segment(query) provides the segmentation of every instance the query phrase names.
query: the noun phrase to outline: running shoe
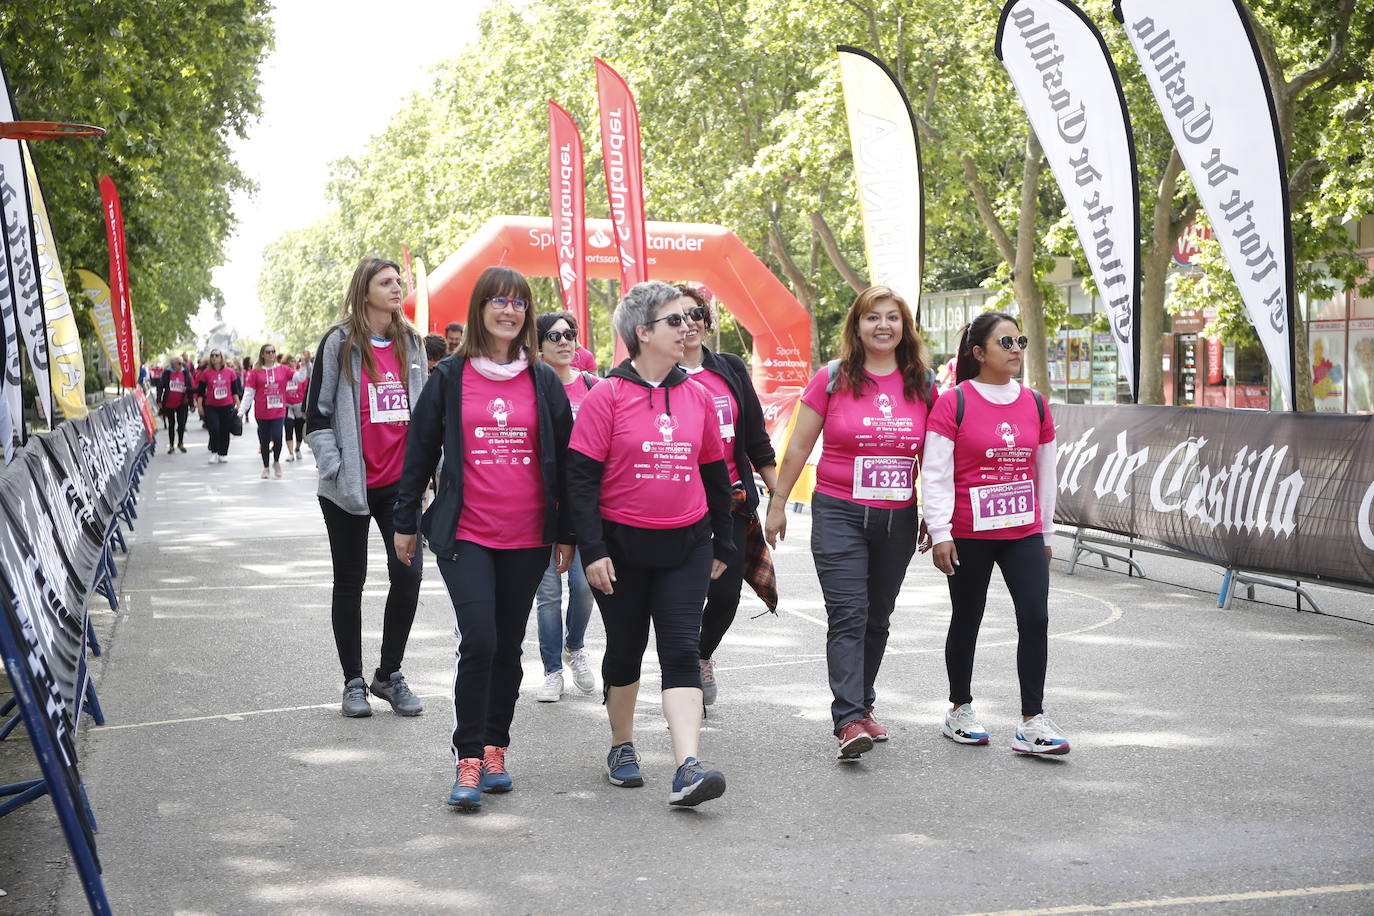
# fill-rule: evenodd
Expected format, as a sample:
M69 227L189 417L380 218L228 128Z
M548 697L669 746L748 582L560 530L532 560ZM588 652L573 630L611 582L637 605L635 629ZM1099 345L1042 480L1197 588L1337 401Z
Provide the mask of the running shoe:
M288 451L287 457L285 458L286 462L290 463L296 460L293 453Z
M565 648L563 652L563 663L572 670L574 683L578 690L585 694L590 694L594 693L596 685L595 677L586 654L585 649L569 650Z
M1013 750L1020 753L1039 755L1064 755L1070 753L1070 744L1068 740L1042 712L1018 726L1011 745Z
M718 688L714 670L714 661L710 659L700 659L699 664L703 695L703 706L709 706L714 704L717 698Z
M272 467L274 475L277 479L282 478L283 472L280 463L274 461Z
M543 703L551 703L558 702L561 698L564 687L562 669L551 672L546 672L545 681L536 694L537 701Z
M985 745L989 743L989 733L978 723L971 704L965 703L946 714L942 729L942 734L960 744Z
M385 682L375 675L369 689L372 694L388 702L397 715L406 716L416 716L423 712L423 703L411 690L401 672L397 671L392 673Z
M188 451L187 450L184 445L180 444L178 445L178 449L181 453L185 453Z
M483 793L503 793L511 791L513 787L513 782L506 767L505 758L508 751L507 747L485 746L482 762L483 771L480 783L480 788Z
M171 455L175 453L175 445L169 445L166 454Z
M227 455L219 455L219 463L228 463L228 459Z
M889 740L889 733L887 728L876 721L873 717L873 709L868 709L863 717L856 721L862 724L865 730L874 742L885 742Z
M266 467L264 467L261 472L261 479L265 480L269 478L269 469Z
M691 807L721 796L726 788L726 779L719 770L708 770L694 757L688 757L675 773L669 799L669 806Z
M449 805L464 811L475 811L481 808L482 802L480 785L483 777L483 760L479 758L462 758L456 768L456 778L447 801Z
M611 784L620 787L641 787L645 783L639 766L639 757L631 741L611 747L607 757L607 769L608 779Z
M214 465L219 463L219 455L212 453L208 459L207 464Z
M861 720L853 720L842 725L837 735L838 741L838 759L843 760L858 760L863 753L872 750L874 743L872 737L865 728Z
M367 699L367 685L361 677L356 677L346 682L342 700L342 715L346 717L366 717L372 715L372 710Z

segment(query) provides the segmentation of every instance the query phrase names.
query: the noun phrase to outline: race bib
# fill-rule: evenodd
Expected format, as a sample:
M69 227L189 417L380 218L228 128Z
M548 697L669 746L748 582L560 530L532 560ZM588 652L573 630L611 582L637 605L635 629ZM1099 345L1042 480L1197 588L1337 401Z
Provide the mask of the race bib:
M185 381L184 376L176 375L169 380L169 390L176 392L183 392L185 389Z
M371 422L377 423L392 422L408 422L410 417L407 392L404 383L398 380L388 380L379 382L370 382L368 386L369 405Z
M721 439L728 441L733 439L735 435L734 426L734 417L732 399L727 396L715 396L713 399L719 425Z
M224 400L229 398L229 385L222 383L216 383L212 390L212 397L217 400Z
M270 410L283 409L284 405L283 396L279 393L267 393L265 396L266 408Z
M912 498L916 457L892 456L861 456L855 458L852 497L857 500L880 500L905 501Z
M974 531L986 531L1017 527L1033 523L1035 519L1035 490L1033 480L1014 481L969 488L972 510Z
M295 394L298 389L298 383L294 379L288 381L286 385L286 392L289 394Z

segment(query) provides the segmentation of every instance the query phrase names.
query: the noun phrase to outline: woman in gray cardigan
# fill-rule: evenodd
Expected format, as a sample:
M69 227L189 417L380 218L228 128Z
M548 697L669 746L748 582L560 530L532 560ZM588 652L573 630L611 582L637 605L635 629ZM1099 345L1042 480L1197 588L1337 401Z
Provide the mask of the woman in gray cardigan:
M342 715L354 718L372 715L367 690L389 703L398 715L417 716L424 708L401 674L403 655L417 607L421 578L420 563L399 563L393 546L395 502L404 460L411 405L424 386L427 373L422 340L401 309L404 296L398 264L378 257L361 260L348 287L341 321L327 331L318 348L306 400L307 438L319 466L318 494L328 534L333 565L332 624L344 681ZM385 607L380 663L369 686L364 679L361 644L361 599L366 576L368 537L372 519L376 521L387 556L390 586Z

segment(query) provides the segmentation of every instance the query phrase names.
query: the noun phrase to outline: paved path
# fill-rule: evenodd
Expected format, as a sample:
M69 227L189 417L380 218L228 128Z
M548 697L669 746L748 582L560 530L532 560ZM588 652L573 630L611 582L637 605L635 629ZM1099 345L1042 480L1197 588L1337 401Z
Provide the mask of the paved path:
M666 808L671 752L654 691L645 689L637 728L649 785L636 791L609 787L601 769L609 733L598 701L533 702L540 667L532 624L510 762L518 789L466 817L448 809L453 622L430 556L405 672L428 706L421 718L343 719L329 622L330 560L314 492L314 461L287 466L286 480L258 481L249 448L251 428L226 466L206 467L203 433L193 433L191 453L154 459L120 586L122 613L94 612L107 653L93 668L109 725L86 730L81 748L110 896L118 914L202 913L694 912L1059 912L1374 913L1374 627L1243 599L1227 612L1215 608L1216 571L1197 564L1149 557L1144 581L1089 565L1072 578L1054 561L1048 708L1075 746L1066 760L1024 760L1006 748L1017 710L1011 602L994 586L982 635L974 692L994 745L965 749L939 737L946 687L941 653L949 606L942 576L921 556L912 562L880 683L879 715L894 737L854 766L835 763L824 664L824 609L807 548L809 516L791 515L791 537L778 555L784 614L749 620L761 607L750 595L718 656L722 698L710 715L702 753L728 774L727 796L692 812ZM40 802L0 823L0 914L83 912L85 907L49 805ZM386 569L374 549L365 601L365 658L377 653ZM1370 597L1322 590L1332 609L1367 618ZM22 767L22 744L0 746L0 777ZM588 646L598 660L604 643L594 619Z

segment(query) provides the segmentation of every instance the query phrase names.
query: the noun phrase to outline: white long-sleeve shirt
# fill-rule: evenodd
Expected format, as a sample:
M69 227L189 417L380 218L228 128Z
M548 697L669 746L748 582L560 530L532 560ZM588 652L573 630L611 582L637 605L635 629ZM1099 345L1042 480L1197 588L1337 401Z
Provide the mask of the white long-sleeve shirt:
M924 447L924 459L921 471L923 506L926 523L934 545L952 539L952 517L955 506L954 465L954 442L939 433L928 432ZM1057 462L1056 441L1037 445L1035 457L1036 494L1042 518L1042 531L1047 539L1054 531L1053 519L1057 486L1056 468ZM1004 385L993 385L971 380L977 392L992 404L1009 405L1020 396L1021 385L1014 379ZM952 391L941 397L956 397Z

